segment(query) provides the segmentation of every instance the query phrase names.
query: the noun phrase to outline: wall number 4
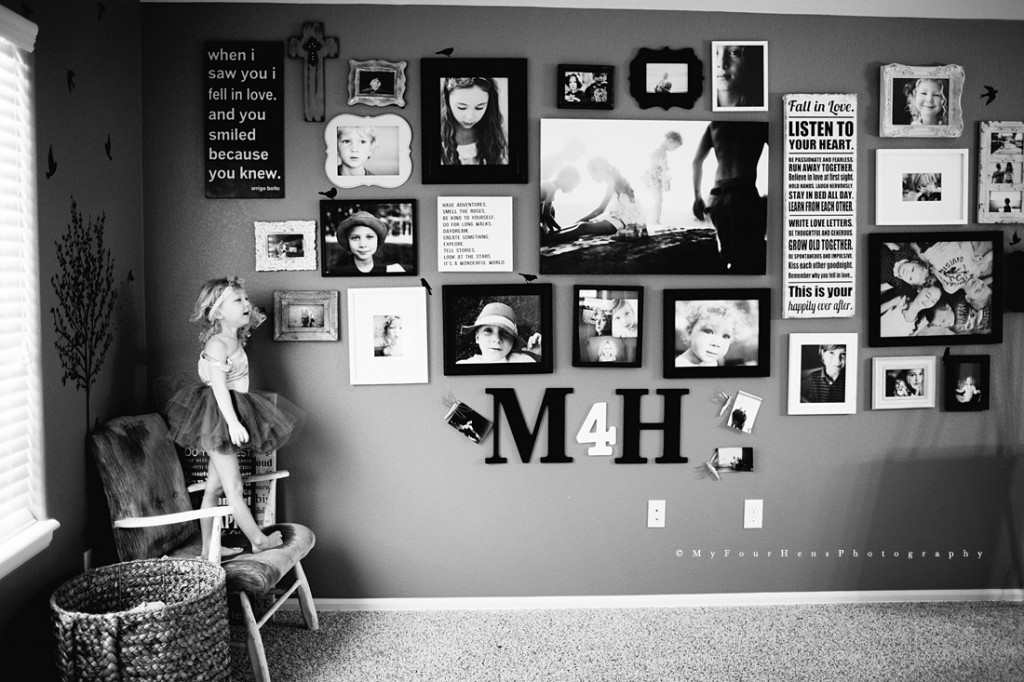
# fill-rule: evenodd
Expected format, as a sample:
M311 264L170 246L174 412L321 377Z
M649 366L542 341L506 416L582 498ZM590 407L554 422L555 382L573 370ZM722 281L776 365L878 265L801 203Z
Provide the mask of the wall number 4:
M581 444L592 443L591 447L586 451L589 456L609 456L613 454L613 450L611 446L616 444L617 428L607 426L607 403L601 402L593 404L576 436L577 442Z

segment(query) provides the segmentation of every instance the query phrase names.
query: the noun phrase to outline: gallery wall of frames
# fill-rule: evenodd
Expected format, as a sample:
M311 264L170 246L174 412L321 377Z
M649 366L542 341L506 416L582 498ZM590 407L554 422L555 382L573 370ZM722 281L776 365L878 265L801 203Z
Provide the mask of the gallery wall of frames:
M304 432L278 458L295 479L277 513L317 528L318 546L308 569L323 598L1002 588L1010 586L1022 488L1015 462L1021 451L1021 244L1024 222L1024 93L1013 65L992 56L1018 38L1020 25L982 22L670 12L417 7L143 5L143 114L147 309L150 382L155 388L194 361L195 341L186 321L195 284L215 275L237 274L273 322L256 331L248 349L258 389L279 391L308 412ZM664 528L648 528L646 510L651 498L668 502ZM763 499L762 527L745 527L744 502Z

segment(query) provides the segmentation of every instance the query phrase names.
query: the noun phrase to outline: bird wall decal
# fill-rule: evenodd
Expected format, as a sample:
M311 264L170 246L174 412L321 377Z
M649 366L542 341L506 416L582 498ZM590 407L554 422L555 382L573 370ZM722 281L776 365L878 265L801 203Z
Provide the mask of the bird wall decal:
M50 145L48 152L48 157L47 161L48 165L47 172L46 170L45 175L46 179L50 179L55 173L57 169L57 164L54 158L52 145Z
M994 100L998 92L998 91L991 86L985 85L985 92L980 95L981 98L986 98L986 106L991 104Z
M454 51L454 47L448 47L438 51L434 53L438 55L442 55L450 57Z

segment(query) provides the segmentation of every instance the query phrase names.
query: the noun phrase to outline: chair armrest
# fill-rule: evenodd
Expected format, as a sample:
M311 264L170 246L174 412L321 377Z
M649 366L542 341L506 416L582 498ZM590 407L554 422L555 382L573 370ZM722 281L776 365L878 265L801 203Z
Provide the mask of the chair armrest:
M279 470L271 472L241 477L243 483L264 482L289 477L291 473L287 470ZM186 490L190 493L200 492L206 490L206 483L204 481L189 485Z
M215 507L197 509L190 511L144 517L129 517L114 521L113 528L132 528L153 527L180 523L203 518L228 516L234 512L233 506L219 506Z

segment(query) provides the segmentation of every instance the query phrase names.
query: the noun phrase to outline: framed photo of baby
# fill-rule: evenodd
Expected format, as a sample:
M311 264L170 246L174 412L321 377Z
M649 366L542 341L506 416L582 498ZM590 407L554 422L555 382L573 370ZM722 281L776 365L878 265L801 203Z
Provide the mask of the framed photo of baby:
M944 361L945 372L943 393L944 407L947 411L980 411L989 409L991 389L990 378L990 355L949 355Z
M321 200L320 205L321 228L320 233L321 273L323 277L359 276L397 276L417 274L418 250L416 214L416 200Z
M552 313L552 288L550 284L531 283L506 285L446 285L442 287L444 343L444 375L523 374L540 374L553 372Z
M665 378L731 377L749 377L770 376L770 289L760 289L689 289L665 290L663 302L663 361Z
M910 66L895 63L881 66L880 85L880 137L959 137L963 129L963 116L961 103L965 74L963 67L958 65L930 66Z
M592 285L576 285L574 289L575 315L573 350L573 367L638 367L642 366L643 287L626 287L604 288Z
M869 344L873 346L904 346L997 343L1002 342L1003 236L1000 232L941 232L919 233L869 233Z
M423 183L527 183L526 104L526 59L471 59L429 58L421 60Z

